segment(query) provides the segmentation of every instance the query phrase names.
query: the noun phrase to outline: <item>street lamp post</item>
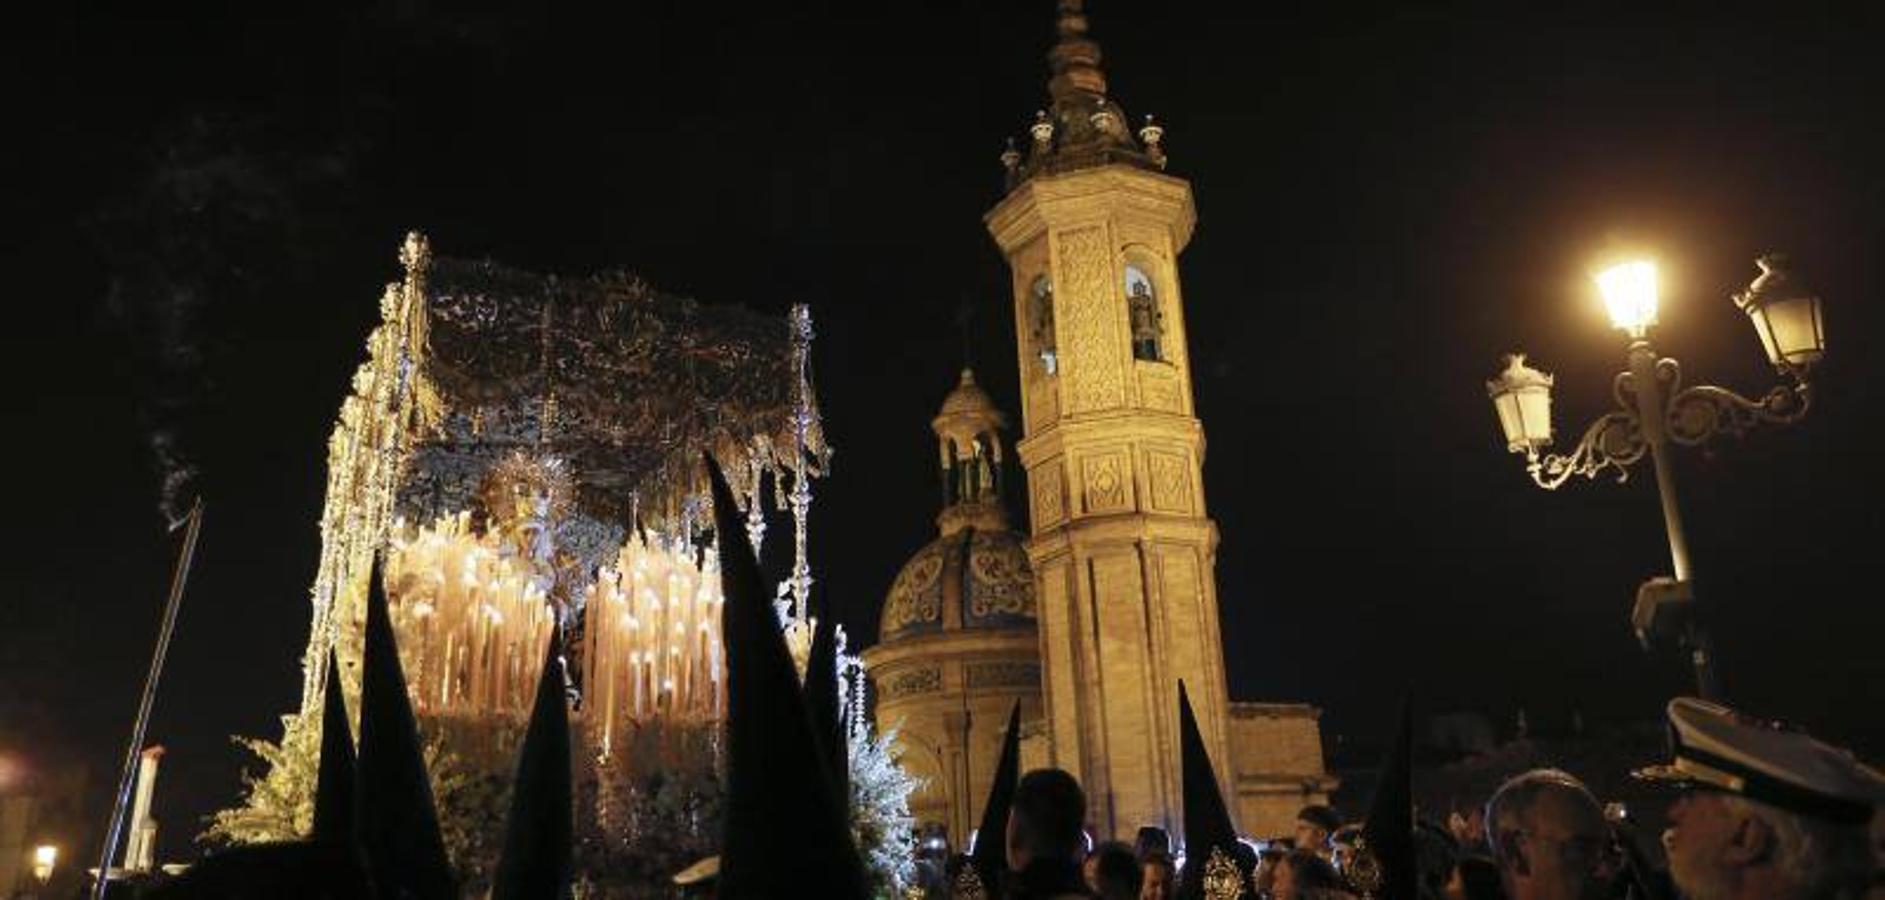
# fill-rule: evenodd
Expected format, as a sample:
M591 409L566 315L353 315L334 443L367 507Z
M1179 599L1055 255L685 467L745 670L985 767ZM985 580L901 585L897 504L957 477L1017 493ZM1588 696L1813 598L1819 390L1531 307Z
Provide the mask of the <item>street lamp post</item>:
M1576 474L1589 478L1614 468L1618 482L1627 479L1631 467L1648 454L1655 474L1674 576L1652 578L1639 588L1631 621L1646 649L1657 639L1673 637L1690 653L1700 694L1707 699L1719 696L1708 632L1695 610L1691 566L1670 459L1672 445L1699 446L1722 432L1739 436L1760 423L1790 424L1804 417L1811 403L1810 369L1824 354L1824 331L1819 299L1791 277L1784 257L1774 253L1757 260L1761 273L1746 291L1732 298L1753 322L1768 357L1784 380L1757 400L1711 385L1683 386L1680 364L1657 354L1648 339L1648 328L1655 323L1658 298L1654 264L1634 261L1607 269L1595 278L1614 325L1629 334L1628 368L1612 382L1617 407L1588 426L1570 454L1541 453L1553 441L1550 413L1551 376L1526 366L1522 353L1506 357L1507 368L1486 384L1511 452L1525 454L1528 473L1539 487L1554 491Z

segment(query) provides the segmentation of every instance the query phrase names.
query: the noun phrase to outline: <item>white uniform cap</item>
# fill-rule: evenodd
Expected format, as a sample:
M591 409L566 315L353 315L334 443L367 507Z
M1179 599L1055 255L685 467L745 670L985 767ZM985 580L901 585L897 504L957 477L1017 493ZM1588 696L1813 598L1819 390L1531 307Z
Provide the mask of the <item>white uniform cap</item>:
M1638 770L1635 774L1640 779L1671 782L1734 793L1806 816L1855 825L1870 822L1878 805L1885 800L1885 776L1859 761L1850 751L1835 747L1782 724L1755 719L1719 705L1692 698L1672 699L1667 710L1673 758L1669 764Z

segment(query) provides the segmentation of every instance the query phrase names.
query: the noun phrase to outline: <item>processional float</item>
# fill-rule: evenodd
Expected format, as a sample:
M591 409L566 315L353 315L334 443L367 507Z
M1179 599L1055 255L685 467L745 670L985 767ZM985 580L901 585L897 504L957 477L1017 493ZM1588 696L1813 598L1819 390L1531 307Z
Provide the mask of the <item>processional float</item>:
M588 826L627 843L658 823L621 792L651 766L711 766L725 700L717 555L705 534L713 522L703 458L716 460L746 507L749 539L761 546L767 505L790 510L793 564L777 589L781 625L802 668L812 635L806 543L812 479L823 475L830 461L809 375L809 311L797 305L784 320L664 294L625 272L576 279L534 275L494 264L433 257L424 238L414 233L403 247L404 278L386 288L367 349L328 443L328 477L300 716L318 718L330 646L349 698L356 694L367 584L376 552L385 554L385 583L416 713L463 758L500 761L528 714L549 631L563 629L587 770ZM847 686L862 691L862 673L854 671Z

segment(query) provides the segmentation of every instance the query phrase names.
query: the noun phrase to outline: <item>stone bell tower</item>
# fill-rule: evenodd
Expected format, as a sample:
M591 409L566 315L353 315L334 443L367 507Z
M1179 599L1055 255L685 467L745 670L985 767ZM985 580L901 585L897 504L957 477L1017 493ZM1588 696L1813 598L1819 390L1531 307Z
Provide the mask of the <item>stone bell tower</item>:
M1178 260L1192 233L1195 215L1189 183L1166 173L1161 129L1148 118L1135 132L1108 90L1080 0L1059 0L1056 44L1050 52L1049 106L1033 121L1028 149L1004 152L1008 192L984 220L1011 267L1025 436L1017 448L1028 482L1029 556L1035 574L1045 698L1054 764L1076 774L1088 791L1090 820L1100 832L1129 839L1140 825L1182 826L1176 683L1185 680L1217 772L1226 777L1233 771L1226 753L1229 717L1214 577L1217 529L1206 513L1201 476L1205 434L1194 413Z

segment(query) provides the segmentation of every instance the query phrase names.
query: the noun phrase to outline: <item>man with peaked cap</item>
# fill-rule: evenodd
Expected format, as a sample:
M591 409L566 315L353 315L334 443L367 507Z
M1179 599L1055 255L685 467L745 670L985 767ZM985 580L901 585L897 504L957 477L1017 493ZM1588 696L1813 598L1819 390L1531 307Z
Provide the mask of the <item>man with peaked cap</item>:
M1793 900L1855 896L1864 890L1874 868L1867 830L1885 797L1885 778L1848 752L1776 723L1760 721L1713 703L1678 697L1667 708L1673 759L1669 763L1635 772L1637 778L1675 784L1683 790L1669 811L1670 827L1662 836L1677 887L1692 900L1735 900L1742 897Z

